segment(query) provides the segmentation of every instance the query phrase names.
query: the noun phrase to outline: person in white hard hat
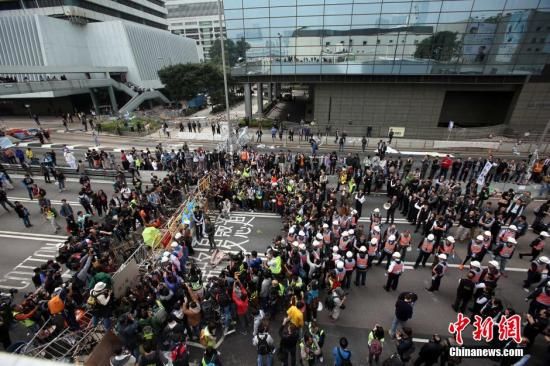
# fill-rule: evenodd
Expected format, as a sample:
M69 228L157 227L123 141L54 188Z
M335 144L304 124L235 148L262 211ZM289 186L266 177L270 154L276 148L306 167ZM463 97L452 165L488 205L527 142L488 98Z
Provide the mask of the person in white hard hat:
M361 286L365 286L367 269L368 267L368 260L367 247L361 246L358 251L356 258L356 273L355 284L357 287Z
M543 309L550 309L550 280L548 280L544 286L540 286L538 287L526 297L526 301L532 300L530 304L528 312L531 316L535 317L538 312Z
M356 264L354 256L352 252L347 250L346 254L346 258L344 260L344 268L346 272L344 280L342 286L344 288L349 289L351 285L351 281L354 269Z
M521 259L526 256L531 258L533 260L537 259L537 258L542 252L544 248L545 243L545 239L549 237L550 235L545 231L541 231L538 237L536 238L530 243L531 251L530 253L526 252L527 253L519 253L519 258Z
M428 292L438 291L440 286L441 280L445 274L447 269L447 255L442 253L437 256L439 260L437 264L432 269L431 286L428 288L426 288Z
M507 261L511 259L515 251L517 242L514 237L508 237L506 243L501 243L495 248L494 253L494 257L500 264L500 271L503 276L506 277L508 276L505 273L505 268Z
M379 249L379 241L376 237L372 237L369 243L367 250L368 262L367 267L371 267L372 264L378 253Z
M390 265L392 254L396 251L397 245L397 241L395 235L390 235L384 244L384 248L382 249L380 257L376 265L380 265L385 258L387 258L387 263L385 268L388 269Z
M397 251L400 252L402 261L405 261L405 258L407 251L410 248L412 237L410 230L407 229L405 230L399 234Z
M371 214L370 217L370 225L371 229L373 227L381 224L381 217L380 210L379 208L375 208Z
M500 270L500 266L499 262L495 260L490 260L486 268L482 269L481 274L479 279L479 283L483 283L487 287L494 289L497 287L497 283L501 275ZM480 292L476 292L476 296L477 294Z
M392 256L392 260L390 265L387 270L387 274L388 278L384 289L389 292L391 287L392 290L396 290L399 282L399 278L404 271L404 265L402 261L401 262L401 257L400 253L396 252Z
M532 284L540 282L542 278L543 272L550 273L550 259L546 256L540 256L531 262L530 266L527 273L527 278L524 280L523 287L525 291L529 291Z
M336 260L336 267L334 272L337 280L339 283L343 283L346 273L344 266L344 262L342 260L338 260L337 262Z
M483 243L483 236L478 234L476 238L472 238L469 244L467 254L463 261L459 267L461 271L464 267L464 266L470 259L479 261L480 263L482 260L482 254L484 250Z
M416 270L421 262L424 268L426 265L427 260L433 252L434 251L434 247L435 237L433 234L428 234L428 235L422 242L421 241L419 254L415 263L414 267Z

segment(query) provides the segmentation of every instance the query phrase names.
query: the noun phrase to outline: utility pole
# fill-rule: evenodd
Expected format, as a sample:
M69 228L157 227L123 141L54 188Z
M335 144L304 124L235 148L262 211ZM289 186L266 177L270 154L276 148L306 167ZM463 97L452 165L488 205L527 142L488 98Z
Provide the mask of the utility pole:
M223 29L224 25L222 22L222 0L217 0L218 6L218 13L220 32L220 37L222 60L222 64L224 83L225 100L226 108L226 113L228 129L228 134L226 142L228 146L230 155L234 154L233 153L233 146L231 143L231 138L233 133L231 120L230 115L230 109L227 78L226 62L225 58L224 35Z

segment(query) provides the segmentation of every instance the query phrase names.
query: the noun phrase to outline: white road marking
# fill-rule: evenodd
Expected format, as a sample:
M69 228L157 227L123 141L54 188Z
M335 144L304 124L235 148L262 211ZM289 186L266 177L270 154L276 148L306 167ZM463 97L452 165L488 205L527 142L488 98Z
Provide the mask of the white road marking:
M9 196L8 199L13 202L14 201L18 201L24 203L38 203L37 199L32 200L28 198L22 197L17 197ZM55 205L61 205L63 201L59 200L50 200L51 203ZM80 202L76 201L66 201L71 205L80 205Z
M44 238L45 237L50 237L53 239L61 239L63 240L67 238L67 236L58 235L54 235L37 233L25 233L9 231L0 230L0 234L17 235L19 235L23 234L25 236L35 236Z

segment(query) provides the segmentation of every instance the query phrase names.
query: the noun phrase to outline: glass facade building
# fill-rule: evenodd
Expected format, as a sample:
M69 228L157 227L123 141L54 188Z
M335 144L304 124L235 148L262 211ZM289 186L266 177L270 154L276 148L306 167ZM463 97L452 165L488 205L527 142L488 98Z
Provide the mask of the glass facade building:
M321 74L354 75L370 74L409 75L437 74L456 75L517 75L540 74L550 61L550 0L453 0L439 1L417 0L224 0L225 23L228 38L241 45L240 49L245 51L232 67L233 76L258 75L317 75Z

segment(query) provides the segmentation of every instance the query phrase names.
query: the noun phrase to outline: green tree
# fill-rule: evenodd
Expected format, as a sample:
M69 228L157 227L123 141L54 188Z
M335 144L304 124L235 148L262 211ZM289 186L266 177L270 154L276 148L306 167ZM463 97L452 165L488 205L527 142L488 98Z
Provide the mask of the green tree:
M224 42L225 52L226 61L229 66L234 66L237 62L239 58L246 58L246 52L251 46L242 38L236 42L230 39L226 39ZM209 54L210 58L210 62L216 65L222 65L221 48L221 43L220 39L216 39L213 43L210 49Z
M457 33L449 31L441 31L443 32L438 32L431 36L421 41L417 46L414 57L424 59L431 59L439 61L450 61L455 56L459 54L461 45L457 40Z
M178 64L162 68L158 73L161 81L170 95L175 100L190 100L200 93L208 93L212 98L216 98L220 93L223 97L223 74L220 68L210 64Z

